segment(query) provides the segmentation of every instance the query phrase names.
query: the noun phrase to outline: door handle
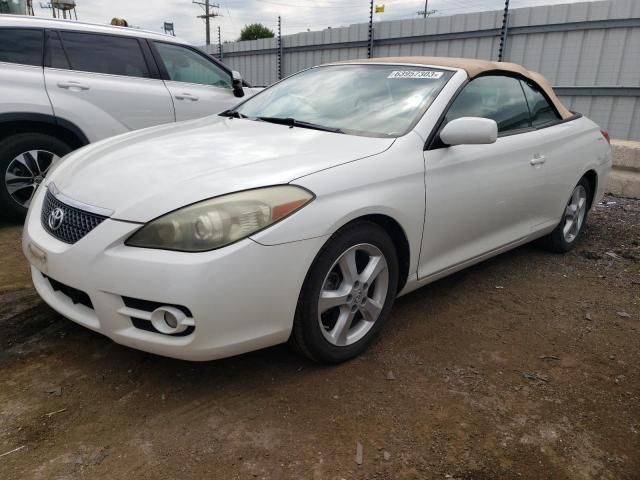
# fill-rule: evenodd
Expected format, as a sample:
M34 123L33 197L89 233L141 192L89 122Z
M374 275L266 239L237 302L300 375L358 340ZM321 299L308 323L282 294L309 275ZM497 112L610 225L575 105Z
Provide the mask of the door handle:
M199 99L198 97L188 93L184 93L180 94L176 94L175 97L176 99L181 100L185 100L198 101Z
M91 88L87 85L79 82L73 81L62 81L57 84L59 88L68 89L68 90L77 91L89 90Z
M544 164L546 162L546 158L544 155L538 154L534 154L533 158L529 162L531 166L535 166Z

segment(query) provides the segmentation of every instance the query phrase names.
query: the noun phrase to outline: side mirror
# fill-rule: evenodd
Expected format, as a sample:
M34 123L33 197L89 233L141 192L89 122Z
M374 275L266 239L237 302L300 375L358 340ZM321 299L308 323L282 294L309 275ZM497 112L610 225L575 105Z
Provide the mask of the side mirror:
M462 145L491 144L496 142L498 131L497 124L494 120L477 117L462 117L453 120L446 124L440 133L440 138L443 143L449 146Z
M240 73L236 71L232 71L232 84L234 96L238 97L242 97L244 96L243 83L242 77Z

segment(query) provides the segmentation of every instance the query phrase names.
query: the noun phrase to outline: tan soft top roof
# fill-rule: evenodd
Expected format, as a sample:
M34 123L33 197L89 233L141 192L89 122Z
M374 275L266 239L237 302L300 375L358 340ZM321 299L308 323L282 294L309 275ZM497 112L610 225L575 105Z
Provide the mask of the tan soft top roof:
M529 71L520 65L513 63L464 58L444 57L410 56L405 57L386 57L356 60L350 60L335 62L339 64L360 63L379 63L402 64L411 64L437 66L449 68L458 68L466 71L470 79L472 79L484 73L489 72L501 71L518 74L528 79L539 86L546 94L555 106L562 118L567 119L574 115L564 106L556 95L550 83L540 73Z

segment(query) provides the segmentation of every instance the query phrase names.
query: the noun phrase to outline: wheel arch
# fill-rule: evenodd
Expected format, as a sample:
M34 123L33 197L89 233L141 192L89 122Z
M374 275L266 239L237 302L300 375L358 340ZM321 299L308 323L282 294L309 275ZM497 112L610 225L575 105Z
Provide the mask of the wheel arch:
M56 137L63 141L74 149L79 148L90 143L88 138L81 129L71 122L61 118L46 114L28 113L7 113L5 114L0 114L0 141L13 135L21 133L45 133Z
M590 169L580 178L585 178L589 184L590 190L588 201L588 209L592 208L593 201L596 195L598 186L598 176L596 170Z
M402 291L408 279L410 264L410 247L407 235L400 223L390 216L383 214L367 214L352 219L348 222L340 227L340 230L354 223L361 221L369 221L378 225L390 236L394 244L398 257L399 269L398 292Z

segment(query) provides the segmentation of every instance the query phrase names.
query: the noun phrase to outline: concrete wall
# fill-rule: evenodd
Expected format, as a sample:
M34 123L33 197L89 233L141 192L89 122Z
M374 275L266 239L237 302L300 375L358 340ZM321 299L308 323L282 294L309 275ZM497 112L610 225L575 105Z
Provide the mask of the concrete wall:
M609 0L515 9L511 9L505 60L520 63L530 69L543 73L552 83L568 108L585 114L610 132L615 138L640 140L640 0ZM449 16L441 16L374 23L374 56L417 55L454 56L498 60L502 10ZM282 74L286 76L314 65L346 59L367 58L368 24L358 24L345 27L283 36ZM278 79L278 39L265 39L256 41L223 43L223 61L246 77L254 85L269 85ZM211 45L208 51L217 55L219 45Z
M615 195L632 198L640 199L640 142L612 140L613 156L613 168L609 180L607 191Z

